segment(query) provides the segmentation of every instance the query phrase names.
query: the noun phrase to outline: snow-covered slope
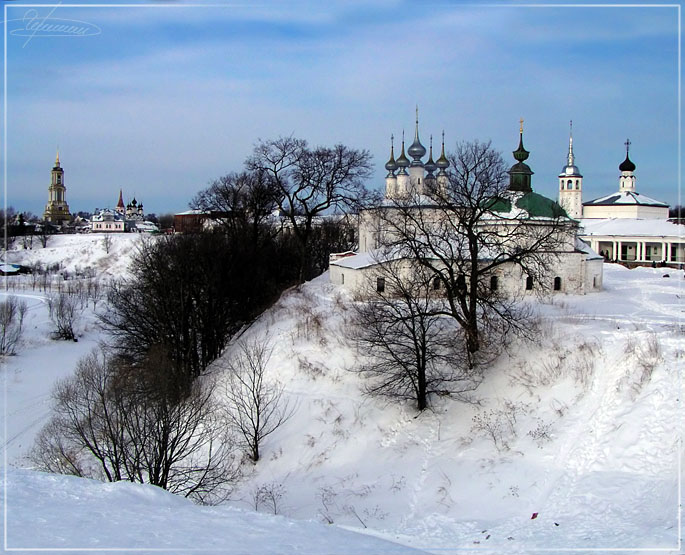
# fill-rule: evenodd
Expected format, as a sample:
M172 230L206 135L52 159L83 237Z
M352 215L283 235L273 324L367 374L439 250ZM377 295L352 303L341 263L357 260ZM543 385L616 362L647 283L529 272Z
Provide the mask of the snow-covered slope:
M358 554L367 553L410 554L418 551L380 539L309 521L297 521L280 516L262 514L231 507L202 507L153 486L122 482L105 484L90 480L23 470L9 470L4 492L7 502L7 549L58 549L64 553L95 552L114 548L134 550L138 553L146 553L145 549L153 549L157 552L251 554Z
M266 487L280 495L278 514L297 519L334 523L428 550L477 548L495 553L528 552L534 549L659 549L679 551L678 485L681 381L678 374L685 354L683 270L605 266L605 292L583 296L556 296L551 302L535 303L540 315L539 342L517 342L487 372L485 380L470 403L448 398L434 399L433 409L418 415L410 403L391 404L362 395L360 376L354 372L358 354L345 336L351 318L350 299L323 277L287 293L244 334L243 339L267 338L274 348L268 378L283 382L296 414L263 444L263 459L248 472L229 504L240 509L253 508L256 488ZM47 340L47 313L37 293L29 310L31 330L20 353L4 362L7 457L10 464L24 466L23 454L49 411L49 391L55 379L72 371L76 360L101 337L94 323L87 321L78 344ZM50 482L63 493L79 482L14 471L9 475L16 499L24 498L36 478L36 496L49 497ZM62 510L42 530L44 541L58 540L71 525ZM189 506L213 530L212 518L229 508L205 509ZM62 259L77 261L78 244L63 248ZM84 496L89 507L105 491L124 491L108 484L102 492ZM196 547L217 547L198 532L191 544ZM152 527L138 526L131 525L145 542ZM160 502L159 514L168 514L167 501L155 498L149 504ZM133 546L135 533L117 546Z
M133 252L141 241L150 240L155 240L156 236L146 234L128 233L111 234L97 233L85 234L61 235L50 236L46 247L42 248L38 239L34 239L31 249L21 248L21 243L17 240L13 249L7 252L6 262L22 264L28 266L38 263L46 267L58 264L61 270L65 270L71 274L91 268L95 270L102 277L121 277L127 273L128 266ZM109 240L111 246L105 247Z

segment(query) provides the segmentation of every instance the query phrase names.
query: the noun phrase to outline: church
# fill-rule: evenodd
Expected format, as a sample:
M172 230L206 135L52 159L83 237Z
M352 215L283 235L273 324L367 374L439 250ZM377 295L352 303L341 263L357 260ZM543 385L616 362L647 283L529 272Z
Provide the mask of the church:
M564 207L568 214L579 221L581 227L579 236L607 260L640 264L682 264L685 260L685 228L681 225L668 221L669 205L638 193L636 186L635 164L630 158L630 140L625 141L626 153L625 159L619 164L618 191L583 203L582 196L583 177L575 163L573 148L573 137L571 128L567 161L559 176L559 204Z
M51 172L51 182L48 190L49 194L49 199L44 212L43 217L44 221L59 225L70 222L71 220L71 215L69 210L69 206L66 201L66 187L64 181L64 169L61 167L58 150L55 162Z
M543 233L546 227L559 238L549 254L549 263L545 274L538 284L516 264L510 261L498 267L489 280L505 294L511 296L521 296L542 292L561 292L583 294L601 290L603 274L603 259L578 237L578 222L569 217L557 202L534 192L531 185L532 171L525 162L530 154L523 146L523 129L521 124L518 149L513 153L516 162L509 171L510 181L508 189L499 199L493 199L488 216L479 225L502 229L522 225L529 237ZM332 255L330 265L330 281L351 290L360 291L371 283L388 252L383 248L389 233L384 214L401 198L417 199L414 209L424 211L425 219L440 224L441 213L431 200L431 191L439 191L448 186L447 168L451 164L445 155L443 135L441 156L434 162L431 142L428 161L422 160L428 150L420 143L417 113L414 143L406 150L412 160L406 157L403 137L401 155L396 160L392 143L390 160L385 166L389 173L386 177L385 200L379 208L363 210L360 215L358 252Z

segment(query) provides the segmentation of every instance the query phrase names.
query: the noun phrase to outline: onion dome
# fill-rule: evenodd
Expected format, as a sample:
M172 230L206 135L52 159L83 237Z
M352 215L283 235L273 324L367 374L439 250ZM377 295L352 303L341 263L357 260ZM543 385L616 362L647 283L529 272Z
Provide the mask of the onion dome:
M136 207L138 203L137 202L137 201L134 196L134 198L131 203L132 206L135 207Z
M426 149L421 143L419 138L418 123L418 106L416 109L416 117L415 134L414 141L408 150L408 153L413 159L411 163L412 166L422 166L421 158L426 154Z
M385 163L385 167L389 172L386 177L394 177L394 171L399 167L394 157L394 137L395 136L391 135L391 151L390 158L386 164Z
M404 133L403 131L402 147L400 156L396 160L397 165L400 169L399 174L405 175L407 174L406 169L410 164L409 159L405 156L404 137Z
M433 177L433 173L437 168L438 167L434 161L433 162L432 151L432 134L430 137L430 151L429 158L425 165L425 168L428 173L427 178L429 177Z
M633 172L636 168L635 164L629 159L629 147L631 143L628 138L625 144L626 148L626 158L619 166L619 170L622 172Z
M444 176L445 172L445 169L448 168L450 164L445 155L444 142L444 130L442 133L442 146L441 155L435 163L436 166L440 169L439 174Z
M532 192L531 183L531 177L534 173L524 161L529 157L529 152L524 149L522 140L523 128L523 121L521 118L520 123L520 139L518 149L513 151L513 155L517 162L509 169L510 181L509 190L513 191L528 192Z

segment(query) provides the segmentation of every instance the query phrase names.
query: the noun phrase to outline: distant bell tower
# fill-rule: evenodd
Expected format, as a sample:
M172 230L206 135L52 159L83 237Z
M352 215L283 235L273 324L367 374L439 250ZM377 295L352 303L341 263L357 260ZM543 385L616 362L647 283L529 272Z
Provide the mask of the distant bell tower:
M582 181L583 177L575 164L573 149L572 124L572 120L570 123L569 148L567 158L567 163L559 175L559 203L565 210L570 217L576 219L582 218Z
M45 221L58 224L70 221L71 217L66 199L66 188L64 184L64 170L60 167L59 150L56 157L55 164L51 172L51 183L49 187L49 199L43 217Z

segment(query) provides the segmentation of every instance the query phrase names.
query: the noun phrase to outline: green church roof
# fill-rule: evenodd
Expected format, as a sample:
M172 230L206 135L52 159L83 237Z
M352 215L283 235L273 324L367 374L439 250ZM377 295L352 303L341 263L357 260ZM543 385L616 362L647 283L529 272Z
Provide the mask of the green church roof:
M525 194L516 201L516 206L521 209L526 211L531 217L545 217L549 218L568 217L566 212L556 201L534 192L530 192Z

